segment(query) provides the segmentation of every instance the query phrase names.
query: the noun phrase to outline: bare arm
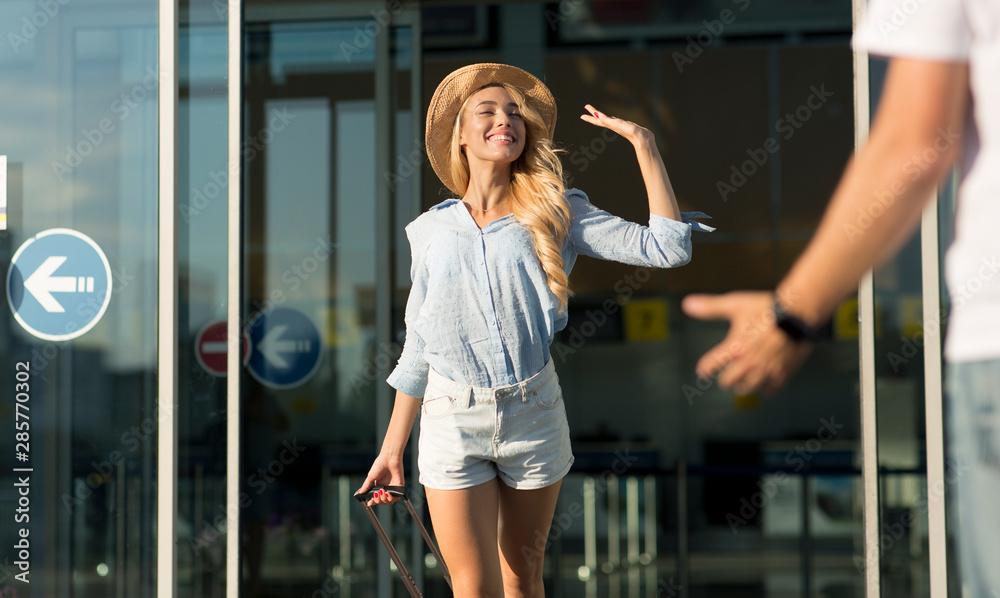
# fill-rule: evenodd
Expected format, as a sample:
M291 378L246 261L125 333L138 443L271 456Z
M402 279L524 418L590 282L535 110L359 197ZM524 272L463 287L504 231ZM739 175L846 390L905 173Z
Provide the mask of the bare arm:
M912 233L933 191L954 164L960 153L960 140L969 101L967 64L893 58L883 97L867 144L861 149L847 169L814 238L777 289L778 296L791 313L814 325L824 321L870 268L891 257ZM701 377L719 376L719 385L747 392L760 388L773 391L791 375L804 358L809 346L792 341L773 325L771 292L735 292L717 297L690 295L682 306L691 317L731 320L729 335L700 359L696 368Z
M954 165L961 151L960 140L969 100L967 68L965 64L902 59L894 59L889 70L885 92L868 142L848 167L813 240L778 287L778 293L791 310L813 323L820 323L830 315L842 299L856 288L858 281L866 271L892 257L918 226L923 209L933 196L933 192Z
M359 492L366 492L371 487L377 485L404 485L403 466L403 454L406 448L413 425L420 408L421 399L397 391L393 410L380 452ZM397 500L387 496L373 498L370 504L387 504Z
M581 115L581 119L594 125L604 127L617 133L631 142L635 150L647 192L650 213L675 220L681 220L680 211L661 156L656 146L654 136L649 130L628 121L612 117L598 111L588 103L585 108L592 113Z

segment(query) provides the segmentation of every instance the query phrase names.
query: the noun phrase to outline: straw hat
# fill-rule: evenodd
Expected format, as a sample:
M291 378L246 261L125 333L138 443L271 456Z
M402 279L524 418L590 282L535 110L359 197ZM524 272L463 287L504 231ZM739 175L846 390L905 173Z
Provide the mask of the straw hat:
M450 175L450 145L452 134L459 110L466 99L476 91L490 83L508 83L519 89L526 97L529 103L542 117L547 126L549 138L553 137L556 119L555 100L548 88L537 78L522 69L504 64L488 63L479 63L460 68L447 75L438 86L429 103L426 119L425 140L428 157L435 172L446 187L457 194L463 193L454 185Z

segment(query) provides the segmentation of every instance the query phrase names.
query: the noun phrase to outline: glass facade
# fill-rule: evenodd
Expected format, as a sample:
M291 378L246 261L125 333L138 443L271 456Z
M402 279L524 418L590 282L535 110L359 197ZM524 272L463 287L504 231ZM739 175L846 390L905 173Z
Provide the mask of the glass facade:
M576 462L564 484L552 531L532 548L547 550L546 593L552 596L932 596L934 509L945 496L928 489L929 427L942 424L926 407L927 382L941 367L925 365L927 273L940 268L917 236L896 260L874 272L874 359L862 357L864 302L845 300L799 374L775 396L737 395L694 376L696 358L725 335L725 325L687 319L679 306L687 293L773 288L808 241L867 121L857 102L876 104L883 67L873 61L870 78L855 75L851 1L705 0L665 3L640 0L489 3L189 0L179 4L174 42L176 73L162 68L159 2L144 0L0 0L0 199L0 243L9 316L0 319L0 535L0 596L154 596L166 585L187 596L403 596L405 591L367 520L352 498L378 450L393 400L385 379L400 352L411 257L402 226L448 196L424 157L422 130L426 102L443 75L469 62L507 62L540 75L558 100L557 134L569 186L585 190L596 205L637 223L648 220L645 191L631 146L577 119L586 102L653 130L682 208L710 213L717 232L696 237L692 264L666 272L582 259L573 271L569 323L551 350L566 398ZM442 573L402 508L378 512L425 596L446 595ZM176 475L157 465L157 439L169 432L157 405L175 402ZM157 517L163 493L175 497L174 556L157 553ZM946 187L933 231L946 247L953 201ZM163 291L176 299L176 325L167 339L160 330ZM176 255L176 274L163 289L158 275L165 246ZM177 136L177 159L164 161L159 144L167 133ZM867 456L877 459L877 487L865 486L862 464ZM159 106L161 86L177 87L177 108ZM412 453L406 477L423 512ZM175 398L160 397L164 376L176 379ZM164 372L158 360L171 342L177 355ZM176 198L158 194L164 176L175 182ZM176 216L167 234L158 215L164 206ZM876 445L863 446L863 434L874 424ZM870 587L872 566L880 572L880 589ZM241 375L229 376L233 349ZM874 524L878 547L864 540Z
M65 3L1 2L4 38L0 48L0 95L5 113L0 121L4 161L4 225L0 238L8 305L0 334L0 378L4 387L0 409L4 463L0 475L0 563L0 591L6 596L100 596L149 595L156 577L155 556L157 393L157 162L158 116L157 3L125 0L84 6Z

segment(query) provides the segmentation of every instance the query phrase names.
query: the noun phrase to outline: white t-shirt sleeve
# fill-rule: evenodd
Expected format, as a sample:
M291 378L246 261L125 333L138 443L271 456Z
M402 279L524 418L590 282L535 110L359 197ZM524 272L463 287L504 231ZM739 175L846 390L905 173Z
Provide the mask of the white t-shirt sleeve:
M962 0L870 0L867 13L857 28L853 41L855 48L873 54L933 60L954 61L968 61L972 37Z

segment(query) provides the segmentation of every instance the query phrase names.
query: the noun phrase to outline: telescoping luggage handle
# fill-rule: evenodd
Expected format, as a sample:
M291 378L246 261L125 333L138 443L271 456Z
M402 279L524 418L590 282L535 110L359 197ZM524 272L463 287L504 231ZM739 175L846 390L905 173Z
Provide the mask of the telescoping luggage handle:
M371 507L366 503L374 497L376 492L383 490L394 496L402 498L405 505L428 546L441 566L445 580L451 588L451 581L449 572L442 556L427 531L409 498L407 489L402 486L390 486L377 486L370 488L368 492L354 494L355 499L360 502L380 539L388 551L390 556L400 573L403 582L412 598L421 598L421 594L417 588L410 574L402 562L392 543Z

